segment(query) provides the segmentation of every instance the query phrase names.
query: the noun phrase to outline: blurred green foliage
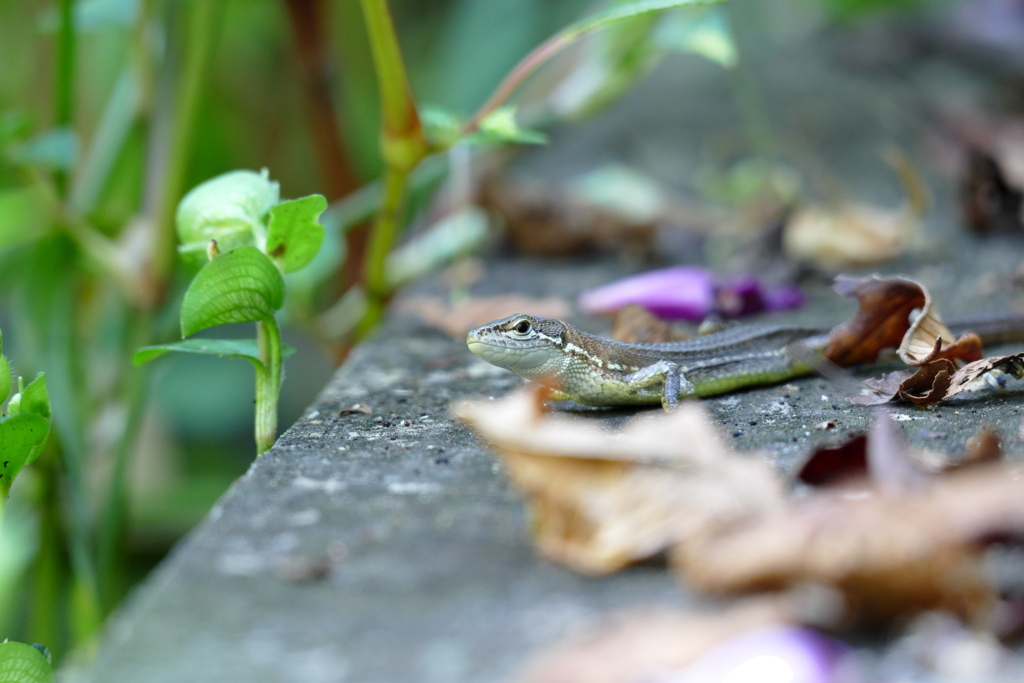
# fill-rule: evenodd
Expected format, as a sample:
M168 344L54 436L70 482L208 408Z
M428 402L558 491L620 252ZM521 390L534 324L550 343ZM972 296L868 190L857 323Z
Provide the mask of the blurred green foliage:
M447 0L442 2L289 0L52 0L0 3L0 316L17 375L45 371L55 420L44 457L20 477L0 546L0 625L18 640L47 642L61 658L71 646L93 644L102 621L148 564L204 512L251 456L251 374L245 366L183 353L159 363L152 376L130 364L136 348L178 341L180 300L200 263L178 258L174 214L185 191L232 169L271 169L287 198L322 193L333 203L324 215L324 246L303 271L287 275L286 335L299 352L289 361L280 420L288 425L321 387L330 346L357 329L368 333L395 288L483 242L486 219L474 206L460 206L396 250L409 217L425 206L447 171L447 161L427 155L461 142L543 141L529 126L574 118L612 102L669 51L694 51L730 69L738 61L727 20L713 8L660 10L698 1L642 0L606 3L604 19L572 23L593 6L592 0ZM610 28L565 57L560 77L535 78L516 108L504 106L523 80L556 53L596 27ZM585 77L588 97L568 105L556 97L560 83ZM827 0L836 17L872 9L883 0ZM217 343L234 355L252 355L230 327ZM395 104L392 120L410 124L381 143L381 118ZM423 137L419 113L433 133ZM361 227L377 211L376 227ZM914 0L884 0L889 7Z

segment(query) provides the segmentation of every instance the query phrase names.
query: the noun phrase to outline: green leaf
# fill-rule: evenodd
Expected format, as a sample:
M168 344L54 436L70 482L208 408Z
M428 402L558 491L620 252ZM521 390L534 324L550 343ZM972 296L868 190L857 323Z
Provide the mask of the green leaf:
M264 235L263 217L279 202L279 184L270 180L265 168L261 173L245 170L229 172L211 179L192 189L179 203L176 219L176 225L183 252L205 254L206 246L211 239L216 239L222 252L241 246L255 243L257 235Z
M640 0L628 4L617 5L606 10L587 17L562 30L558 35L566 45L592 32L621 21L629 19L653 12L658 12L675 8L691 6L703 6L719 4L725 0Z
M436 106L428 105L420 108L420 116L426 138L432 147L439 149L446 149L458 142L463 122L459 117L449 110Z
M547 144L547 136L540 132L521 128L515 118L515 106L504 106L496 109L481 120L479 125L478 132L468 138L470 143L508 143Z
M257 321L272 319L274 314L283 304L285 289L283 276L268 256L254 246L243 246L224 253L208 263L195 277L184 297L181 309L182 335L186 337L204 329L222 324Z
M22 243L41 236L51 227L52 202L49 194L42 182L29 185L0 191L0 248Z
M68 171L72 169L78 154L78 140L73 130L69 128L55 128L38 135L22 144L15 146L9 154L12 159L26 165L38 166L49 169Z
M479 117L485 112L492 112L502 103L522 84L525 79L551 58L578 40L596 31L623 21L670 9L691 6L706 6L720 3L725 0L641 0L625 4L615 5L603 11L584 18L555 34L538 46L521 60L498 86L478 112L466 126L471 130L477 128L482 122Z
M602 31L582 47L582 58L571 73L553 91L550 98L552 106L563 118L577 119L590 115L614 102L659 63L665 51L653 42L654 30L666 17L650 13L616 23ZM629 4L620 1L613 4L619 6Z
M40 373L24 390L12 397L8 410L9 415L26 414L33 414L41 416L49 420L52 415L51 406L46 384L45 373Z
M25 413L6 418L0 424L0 494L6 497L9 493L12 483L23 467L36 459L49 432L49 422L41 416ZM5 680L0 676L0 683Z
M39 650L32 646L23 643L11 642L0 643L0 683L51 683L55 680L51 664Z
M170 352L180 352L238 358L249 360L258 367L263 368L264 364L259 358L258 348L256 340L189 339L180 342L142 347L135 353L133 360L136 365L141 365L156 359ZM285 345L282 350L282 357L286 358L294 353L295 349Z
M11 392L12 380L12 374L9 362L5 356L0 355L0 404L6 401Z
M670 13L658 27L655 33L655 39L659 45L667 49L695 53L726 68L733 68L738 60L738 51L734 41L727 16L721 10L710 10L705 13L688 13L676 12Z
M320 195L311 195L303 198L281 202L270 210L270 218L265 252L279 264L285 273L293 272L306 266L313 260L324 239L324 228L318 221L319 216L327 207L326 199Z

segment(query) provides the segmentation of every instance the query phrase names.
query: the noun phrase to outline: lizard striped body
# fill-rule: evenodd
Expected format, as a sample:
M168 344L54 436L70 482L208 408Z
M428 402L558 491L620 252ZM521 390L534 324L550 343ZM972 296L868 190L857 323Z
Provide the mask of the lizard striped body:
M553 389L556 398L597 406L661 404L667 409L674 408L681 397L714 395L749 386L773 383L812 372L827 339L824 329L800 326L754 325L738 327L686 341L657 344L631 344L590 335L562 321L517 314L470 331L466 341L471 351L486 361Z

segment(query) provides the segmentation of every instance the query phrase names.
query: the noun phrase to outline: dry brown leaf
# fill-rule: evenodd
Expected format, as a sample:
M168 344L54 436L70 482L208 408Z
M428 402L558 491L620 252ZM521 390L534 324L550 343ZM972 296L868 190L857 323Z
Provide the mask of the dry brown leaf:
M365 415L369 415L373 413L373 409L371 407L364 404L353 404L352 406L338 410L338 416L346 416L360 414Z
M961 205L967 225L976 233L985 234L1001 232L1020 233L1024 228L1024 194L1021 187L1012 185L1008 180L999 162L989 154L975 146L968 150L967 170L962 181L961 194Z
M853 318L831 331L825 357L838 365L845 366L876 361L881 350L897 347L900 357L909 365L918 365L941 358L973 361L981 357L981 344L976 335L966 334L956 340L940 319L924 286L907 278L874 276L866 278L853 278L841 276L835 280L834 288L841 296L858 298L859 308ZM916 310L921 311L912 324L909 315Z
M867 453L866 449L867 439L866 435L859 435L835 447L820 448L814 451L796 472L794 478L803 483L817 487L844 485L854 481L864 479L867 475Z
M930 609L944 609L972 621L986 617L996 598L980 561L980 549L987 539L1024 534L1024 479L1019 471L1000 465L980 466L932 480L926 487L893 495L876 494L848 497L839 492L816 495L754 522L712 532L677 546L672 555L683 577L692 587L711 592L737 592L780 588L805 582L830 584L843 592L853 618L878 619Z
M849 266L867 266L891 260L904 252L920 230L920 217L901 211L891 211L856 202L849 202L836 206L807 205L794 211L784 229L783 244L786 251L793 258L820 266L833 272Z
M984 425L981 430L967 440L965 446L965 454L961 461L955 465L949 467L949 469L960 469L999 462L1002 458L1001 438L998 431L990 425Z
M959 370L953 375L950 389L946 397L953 396L968 388L983 376L997 370L1009 374L1018 379L1024 378L1024 352L1005 356L988 357L968 364Z
M783 623L790 617L785 602L779 599L751 599L712 613L698 614L662 609L639 610L615 615L594 632L554 646L535 655L513 680L519 683L634 683L654 680L665 672L686 667L720 643L751 630Z
M877 412L873 421L870 435L857 435L836 446L816 449L796 472L793 479L813 487L864 486L869 479L882 488L892 492L918 487L927 476L975 465L994 462L1001 459L998 433L986 426L967 440L965 451L960 457L932 451L912 450L907 447L891 418L883 412ZM944 438L946 434L924 430L919 434L924 438Z
M913 374L903 371L891 373L881 380L866 380L865 384L877 393L850 397L849 402L861 405L876 405L888 402L898 397L921 406L931 405L947 399L973 387L983 376L994 371L1006 372L1018 379L1024 377L1024 352L1005 356L991 357L972 362L957 371L951 361L941 358L923 365Z
M452 414L472 427L501 454L512 482L528 497L536 543L542 555L586 574L603 574L657 554L691 536L751 517L764 516L784 505L783 489L773 470L754 454L738 454L727 448L698 404L687 404L675 412L641 415L619 430L611 430L577 417L539 413L529 392L518 391L498 401L468 401L453 405Z
M654 222L632 220L618 213L583 200L562 188L514 182L492 176L482 184L478 200L482 206L501 215L512 243L522 253L538 256L569 256L600 250L631 251L642 257L649 256L653 247L655 227Z
M685 340L691 338L674 326L652 314L646 309L638 304L628 304L616 312L610 337L617 340L632 343L640 343L651 344Z
M477 297L450 304L438 297L422 296L403 297L396 303L397 311L417 316L425 323L442 331L457 340L464 340L469 331L496 319L527 311L536 316L556 318L566 318L571 310L569 303L563 299L552 297L537 299L515 294L490 297Z
M884 262L904 253L913 242L920 231L928 202L925 184L904 154L888 159L896 170L909 199L901 209L887 210L857 202L846 202L831 206L808 205L795 210L784 228L783 243L788 254L794 258L833 270L851 266L864 266Z

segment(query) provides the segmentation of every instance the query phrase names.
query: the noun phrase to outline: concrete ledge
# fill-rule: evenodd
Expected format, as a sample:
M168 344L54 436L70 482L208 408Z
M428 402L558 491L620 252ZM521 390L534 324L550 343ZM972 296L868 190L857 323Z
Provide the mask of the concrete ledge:
M449 418L446 406L457 397L501 395L521 380L475 359L463 346L409 318L392 317L372 341L359 347L300 421L233 486L203 524L184 541L113 619L91 679L97 683L264 682L416 681L445 683L501 681L535 648L565 636L616 609L654 603L682 605L695 602L660 565L644 565L604 579L587 579L538 559L531 548L521 500L507 487L500 465L472 434ZM816 376L779 386L766 387L702 402L737 447L761 450L784 470L819 444L836 443L867 427L871 410L846 405L841 389ZM894 412L909 441L955 454L983 422L998 425L1008 451L1020 451L1021 391L928 408L898 407ZM488 279L494 292L517 288L574 293L581 286L610 277L607 266L562 264L559 268L523 261L495 264ZM976 307L971 282L943 277L936 297L941 303L956 295L960 311ZM996 242L972 252L1000 272L1011 273L1016 259ZM559 406L583 419L622 423L632 411L590 409L572 404ZM804 317L834 320L835 299L819 292ZM356 403L372 407L372 414L338 414ZM835 428L814 428L829 421Z

